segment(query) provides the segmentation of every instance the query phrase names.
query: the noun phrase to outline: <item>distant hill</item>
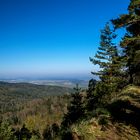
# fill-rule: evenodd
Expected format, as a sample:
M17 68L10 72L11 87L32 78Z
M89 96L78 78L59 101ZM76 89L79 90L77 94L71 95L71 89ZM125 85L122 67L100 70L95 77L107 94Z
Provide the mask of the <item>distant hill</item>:
M43 85L39 85L28 83L16 83L0 82L0 122L6 122L8 121L12 127L19 129L21 128L23 124L25 124L30 128L36 128L40 131L41 135L48 124L50 124L49 125L56 122L60 123L63 117L67 110L67 104L69 104L70 100L70 94L74 91L72 90L74 89L65 87L57 86Z
M47 79L49 80L45 79L4 79L6 80L1 80L3 81L11 83L29 83L39 85L49 85L56 86L67 87L71 88L75 87L76 84L80 84L78 85L83 88L87 88L88 87L88 83L89 79L84 80L74 79Z
M3 113L8 111L12 112L10 111L20 110L18 109L29 101L31 101L35 99L42 99L49 96L62 96L66 94L68 95L69 94L73 92L73 89L71 88L57 86L43 85L39 85L28 83L16 83L0 82L0 113Z
M57 86L45 85L38 85L30 83L12 83L4 82L0 82L0 94L4 93L6 96L6 94L9 95L21 95L19 96L24 95L25 97L28 96L39 97L43 97L49 95L59 95L68 94L72 92L74 90L71 88Z

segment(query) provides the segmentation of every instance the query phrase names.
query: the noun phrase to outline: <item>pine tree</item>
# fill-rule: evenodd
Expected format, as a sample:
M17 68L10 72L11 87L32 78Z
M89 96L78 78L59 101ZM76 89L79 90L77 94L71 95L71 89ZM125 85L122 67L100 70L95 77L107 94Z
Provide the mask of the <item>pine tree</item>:
M94 110L92 109L95 107L94 104L97 100L96 97L98 96L95 97L94 93L97 82L95 79L91 79L89 82L88 86L87 95L87 106L86 106L88 111Z
M126 63L126 67L128 72L129 78L129 83L139 84L140 86L140 0L131 0L131 1L128 7L128 14L124 14L120 16L116 19L113 19L112 22L115 26L116 29L122 27L126 29L126 33L122 40L120 44L124 49L124 56L127 61Z
M27 129L25 125L23 125L20 131L20 138L23 139L29 140L31 137L32 136L30 131Z
M98 47L98 50L94 58L90 58L90 61L95 65L99 65L100 69L98 72L93 72L91 73L100 77L101 81L107 84L113 86L111 87L116 86L116 90L117 88L116 83L118 83L118 81L121 81L121 73L122 73L121 69L122 65L121 63L121 59L118 52L117 48L113 42L113 38L114 39L116 38L116 34L111 30L109 23L108 22L103 30L101 30L101 35L100 40L101 38L100 47Z
M65 113L64 120L62 123L63 126L66 127L74 123L79 119L84 116L84 112L85 112L83 104L83 97L81 93L81 89L79 88L78 83L74 89L75 92L71 95L72 99L70 105L69 107L68 105L68 111L66 115Z

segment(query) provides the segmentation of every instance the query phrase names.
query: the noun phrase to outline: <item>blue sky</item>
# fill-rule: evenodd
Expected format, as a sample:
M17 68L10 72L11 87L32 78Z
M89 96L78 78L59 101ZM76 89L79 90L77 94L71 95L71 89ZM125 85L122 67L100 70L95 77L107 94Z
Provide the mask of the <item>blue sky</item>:
M90 72L95 69L98 69L94 66L89 62L89 56L94 56L100 41L100 29L102 29L107 21L113 18L115 18L119 15L127 12L127 7L130 0L0 0L0 78L27 77L40 77L38 76L47 77L75 77L73 78L81 77L81 78L90 76Z

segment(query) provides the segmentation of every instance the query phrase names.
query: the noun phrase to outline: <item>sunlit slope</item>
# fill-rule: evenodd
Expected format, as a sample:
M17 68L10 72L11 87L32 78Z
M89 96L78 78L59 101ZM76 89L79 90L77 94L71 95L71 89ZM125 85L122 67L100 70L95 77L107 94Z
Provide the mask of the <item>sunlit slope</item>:
M73 140L81 140L82 138L85 140L134 140L139 140L140 138L140 133L139 135L140 127L140 87L130 85L126 87L119 93L117 93L107 107L108 108L100 109L100 108L96 110L95 111L96 116L94 118L88 119L83 120L83 121L73 125L70 131L71 131L73 136Z

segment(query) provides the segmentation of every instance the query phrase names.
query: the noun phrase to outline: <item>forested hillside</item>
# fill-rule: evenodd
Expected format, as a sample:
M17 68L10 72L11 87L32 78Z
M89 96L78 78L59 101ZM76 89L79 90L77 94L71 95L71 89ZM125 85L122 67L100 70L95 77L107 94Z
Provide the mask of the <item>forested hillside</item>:
M10 126L12 130L13 127L14 129L14 133L22 128L22 126L26 125L27 129L31 131L36 131L39 133L39 137L41 137L41 135L47 126L52 125L54 122L58 125L60 125L63 116L67 111L67 106L69 103L70 99L70 95L73 91L73 89L64 87L52 86L37 85L24 83L12 83L0 82L0 120L1 124L0 135L0 139L10 139L12 138L7 138L7 133L6 131L4 135L3 129L7 130L6 126Z

